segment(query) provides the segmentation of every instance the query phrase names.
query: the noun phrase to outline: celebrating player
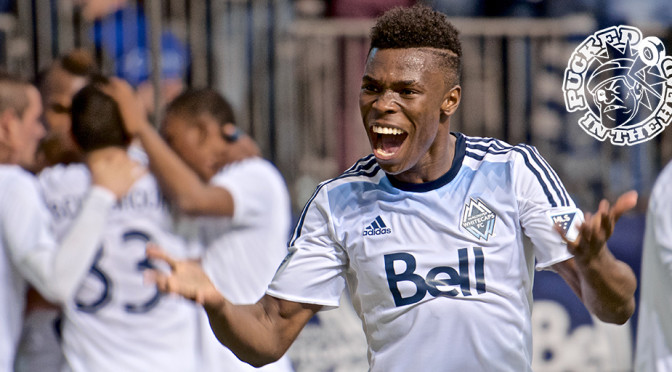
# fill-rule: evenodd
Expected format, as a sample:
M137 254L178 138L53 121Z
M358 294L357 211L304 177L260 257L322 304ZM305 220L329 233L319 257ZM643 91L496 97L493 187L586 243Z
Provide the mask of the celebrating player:
M134 183L128 192L112 210L88 274L77 291L73 300L63 304L63 351L70 371L197 371L196 342L197 309L185 299L162 295L154 287L144 285L143 272L154 265L145 258L145 245L152 240L181 258L191 258L185 239L173 233L174 221L156 181L150 174L146 174ZM131 138L124 131L119 110L114 100L102 92L92 83L81 89L74 97L72 103L72 136L87 158L115 157L132 161L127 148ZM73 214L89 187L89 169L83 164L74 163L48 168L39 175L45 200L54 217L54 229L58 232L71 224Z
M82 49L75 49L53 62L39 75L37 84L41 94L44 110L43 117L47 131L38 148L36 164L31 170L37 173L46 167L62 163L79 162L83 161L80 149L74 143L70 132L71 122L70 109L74 94L85 85L90 77L97 69L93 56ZM59 326L61 317L60 307L47 302L33 288L28 293L22 334L15 361L14 372L47 371L60 371L64 361L60 346ZM66 231L61 231L56 237L60 239Z
M0 207L0 233L3 252L0 268L2 275L2 288L0 292L0 370L7 371L13 370L13 359L21 327L27 287L29 283L46 298L56 303L65 303L72 301L75 292L88 271L96 252L108 213L117 198L123 195L137 178L135 174L136 164L117 157L94 157L87 160L93 172L92 182L94 186L82 195L79 212L71 216L73 222L59 245L53 235L49 213L44 204L34 176L23 170L34 167L36 149L45 132L40 119L42 108L39 91L33 86L8 76L0 76Z
M623 323L633 314L636 279L631 269L613 256L605 245L617 218L636 203L636 193L625 193L612 207L604 200L595 215L586 215L586 222L555 173L532 146L512 146L496 139L471 137L450 131L450 119L460 103L461 89L459 84L461 48L457 32L444 15L423 6L393 9L379 18L374 26L360 93L360 110L373 152L338 177L320 184L302 213L289 244L290 251L262 299L254 305L238 306L222 296L195 265L175 260L156 248L148 250L150 257L166 259L173 271L167 275L157 272L155 279L160 290L179 293L204 305L217 338L242 359L259 366L282 355L309 319L320 309L337 306L346 284L368 340L370 370L375 371L432 371L436 370L531 371L531 333L532 281L534 269L555 269L568 283L590 311L606 322ZM531 239L534 248L523 247L524 233Z
M191 215L208 215L195 219L191 225L204 247L201 265L220 292L235 304L253 304L261 298L278 267L287 253L286 241L290 228L291 211L288 192L281 174L271 163L260 157L255 143L236 128L233 110L227 101L215 91L209 89L185 91L169 104L162 130L165 141L143 116L129 86L120 80L114 80L109 89L125 112L125 123L129 131L139 138L149 157L150 167L160 181L167 195L182 212ZM217 371L223 369L242 371L257 370L239 359L219 343L212 333L207 318L203 312L201 341L201 371ZM265 366L262 371L292 371L289 358L285 356L275 363Z
M672 179L672 163L668 163L660 173L655 183L649 202L646 220L646 227L643 245L641 275L641 287L634 368L636 372L672 371L672 319L670 311L670 304L672 300L672 270L670 266L672 259L672 220L670 214L672 203L670 186Z

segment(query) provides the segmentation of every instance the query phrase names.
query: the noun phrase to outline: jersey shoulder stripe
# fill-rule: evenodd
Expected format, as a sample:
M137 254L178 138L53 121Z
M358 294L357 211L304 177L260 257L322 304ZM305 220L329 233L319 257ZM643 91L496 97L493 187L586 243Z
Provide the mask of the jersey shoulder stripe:
M493 161L500 160L497 155L509 155L513 152L518 153L521 157L525 165L537 179L549 202L553 207L570 205L570 198L560 179L550 166L537 151L535 147L524 144L513 146L501 140L491 138L467 137L467 156L478 161L482 161L487 157Z
M307 211L314 200L323 188L330 184L344 180L350 181L354 178L359 178L359 180L370 180L378 174L381 170L373 154L370 154L358 160L354 165L337 177L321 182L317 187L310 199L306 203L297 222L296 226L288 244L288 246L292 246L296 239L300 237Z

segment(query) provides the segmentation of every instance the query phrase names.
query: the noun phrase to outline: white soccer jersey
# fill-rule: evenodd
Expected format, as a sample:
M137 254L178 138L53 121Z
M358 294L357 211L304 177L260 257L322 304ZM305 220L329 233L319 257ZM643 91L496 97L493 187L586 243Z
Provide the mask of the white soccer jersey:
M171 214L154 178L149 173L138 181L110 212L100 249L88 275L84 280L73 301L64 305L63 348L70 371L190 371L196 369L196 338L197 314L195 306L184 299L160 294L154 286L143 283L143 270L154 265L145 258L146 242L153 241L176 258L186 258L188 254L185 241L172 233L173 223ZM67 229L89 185L89 172L83 164L56 166L41 172L40 180L47 205L53 216L57 233Z
M31 284L45 296L53 301L61 302L71 298L75 288L88 268L88 261L93 253L107 213L114 200L114 196L107 191L94 187L87 196L80 216L63 243L59 248L51 231L49 214L44 205L34 176L15 165L0 165L0 239L2 250L2 256L0 260L0 326L0 368L10 370L15 351L16 343L21 327L27 283ZM71 258L76 254L83 259L72 263Z
M672 165L667 165L659 176L653 189L648 208L642 257L639 311L637 333L637 342L635 356L635 372L649 372L672 371L672 212Z
M234 204L234 214L232 218L220 217L202 217L197 220L205 250L202 259L203 268L220 292L232 302L238 304L255 304L264 294L278 267L287 253L286 244L290 230L291 209L289 195L281 173L269 162L261 158L252 158L227 165L211 179L211 184L227 189L232 196ZM204 311L202 319L202 346L204 366L199 371L292 371L287 355L277 362L255 370L248 364L240 361L230 350L221 345L212 332Z
M0 243L2 247L2 256L0 256L0 371L13 371L13 360L21 329L27 287L27 283L14 263L12 258L15 254L10 250L7 232L9 219L19 219L30 226L34 226L35 230L25 237L34 241L23 241L16 245L16 249L27 250L34 244L38 242L41 236L47 232L40 229L48 226L48 214L39 213L40 208L32 208L33 205L21 205L23 201L36 203L40 203L39 196L33 177L17 166L0 165Z
M88 194L84 203L81 214L68 235L64 239L63 247L58 246L51 231L49 214L44 205L34 176L14 165L0 165L0 239L2 250L0 264L0 368L10 371L17 341L21 327L27 283L31 284L46 297L53 301L62 302L72 297L75 287L86 272L97 242L97 238L102 229L106 215L114 200L114 196L105 190L94 187ZM72 263L71 258L76 254L82 259Z
M318 304L328 307L338 306L341 293L347 282L353 303L362 321L368 344L371 371L529 371L531 363L531 320L533 268L545 268L571 257L554 227L554 220L575 235L577 223L583 218L555 174L534 148L523 145L513 147L501 141L457 134L456 151L451 169L437 180L423 184L407 184L386 176L372 155L363 158L341 176L322 183L304 209L290 243L290 252L269 287L268 294L291 301ZM527 250L523 245L523 232L532 239L535 248Z

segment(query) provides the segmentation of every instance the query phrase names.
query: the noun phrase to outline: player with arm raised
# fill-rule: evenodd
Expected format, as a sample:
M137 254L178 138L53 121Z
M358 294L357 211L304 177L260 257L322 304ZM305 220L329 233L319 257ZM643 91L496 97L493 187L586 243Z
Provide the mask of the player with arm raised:
M44 135L44 128L39 120L42 112L42 107L39 93L34 86L2 74L0 81L0 203L0 237L3 253L0 262L0 272L2 284L0 288L0 320L0 370L12 370L15 350L21 328L26 291L29 284L36 288L45 298L57 303L70 302L81 281L88 271L98 246L107 215L117 198L124 194L137 177L137 164L115 157L98 157L89 159L90 166L94 169L93 186L82 198L82 207L59 245L52 232L50 215L45 206L35 178L23 169L31 169L35 162L35 154L39 141Z
M280 172L268 161L260 157L255 144L236 129L233 109L219 93L211 89L191 90L184 92L169 104L161 130L164 140L142 115L129 86L117 80L108 89L117 99L125 113L127 129L140 140L148 155L150 167L160 182L163 189L179 210L189 215L206 215L190 221L204 247L201 265L219 291L235 304L252 304L260 299L281 262L287 253L286 240L289 233L291 212L288 192ZM256 369L241 361L219 343L212 333L207 317L203 312L202 322L201 371L217 371L223 369L238 371L251 371ZM261 371L292 371L289 358L285 356L275 363L262 367Z
M90 270L72 300L64 304L63 348L69 371L196 371L196 308L189 302L175 296L164 296L151 286L144 285L143 270L155 267L145 256L145 245L150 241L156 242L183 259L191 258L185 239L173 233L173 217L154 177L147 173L133 184L127 194L112 208ZM132 157L127 148L131 138L125 134L116 102L92 84L86 86L75 95L72 102L72 135L87 159L102 157L117 157L131 161ZM90 168L84 164L68 164L47 169L40 175L46 202L54 216L56 231L72 224L72 216L89 187Z
M82 162L81 152L74 143L70 134L71 118L70 113L72 98L76 92L84 86L97 69L94 56L82 49L74 49L53 62L37 75L36 84L41 94L44 111L42 115L47 133L41 141L37 151L36 164L31 170L37 174L46 167L75 162ZM22 334L14 365L14 372L50 371L60 371L64 362L60 342L60 332L61 310L59 306L49 303L32 288L28 292ZM62 239L65 229L57 231L57 240Z
M532 280L534 269L554 269L565 279L590 311L606 322L623 323L633 314L636 279L631 269L611 254L605 244L618 217L636 204L636 193L623 194L613 206L602 201L596 214L583 217L555 173L533 147L524 145L512 146L496 139L471 137L450 131L450 119L460 103L461 93L459 82L461 49L457 30L447 21L446 16L423 6L393 9L379 18L374 26L360 93L360 111L373 154L363 158L339 177L321 183L301 215L289 244L290 252L271 283L266 295L255 305L236 306L218 292L196 266L174 260L155 248L148 251L150 256L166 259L173 269L170 275L155 273L159 289L179 293L204 305L216 336L242 359L261 366L283 354L312 315L321 308L337 306L346 284L367 336L370 367L372 371L446 370L531 371L531 343ZM524 234L531 238L534 247L528 250L522 243Z

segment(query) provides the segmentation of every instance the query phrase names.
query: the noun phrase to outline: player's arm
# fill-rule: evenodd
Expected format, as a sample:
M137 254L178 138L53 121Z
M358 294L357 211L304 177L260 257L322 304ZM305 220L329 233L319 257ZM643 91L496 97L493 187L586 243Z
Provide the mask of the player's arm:
M147 251L148 258L165 260L169 265L172 271L166 274L154 270L151 276L161 291L177 294L202 304L207 312L212 330L221 343L234 352L241 360L258 367L272 362L283 356L301 330L314 314L321 309L320 305L299 303L280 299L266 295L255 304L249 305L234 305L219 293L198 264L188 261L176 261L157 248L150 245Z
M637 195L634 191L623 194L611 208L609 204L605 199L600 204L598 210L594 215L586 215L586 220L579 228L579 234L576 240L572 242L565 239L569 251L575 257L552 266L560 274L590 311L603 321L611 323L623 324L630 318L635 309L634 293L637 285L636 278L632 270L628 265L614 257L607 247L606 243L613 231L615 223L622 214L636 205Z
M121 79L111 78L109 85L105 87L104 91L116 100L122 114L124 126L130 135L140 140L145 151L149 157L151 170L158 179L164 193L178 208L182 213L197 215L210 215L233 216L234 206L233 199L230 193L224 188L211 185L201 180L197 174L172 150L148 120L130 85Z
M117 199L122 196L142 173L136 164L123 156L101 157L94 155L94 159L88 161L92 171L93 186L83 201L82 206L70 229L58 246L49 228L49 215L41 201L36 187L30 186L31 192L15 192L13 204L16 208L5 221L5 232L12 257L23 275L43 296L54 302L64 303L71 300L82 280L89 270L100 245L100 239L106 223L108 213Z

